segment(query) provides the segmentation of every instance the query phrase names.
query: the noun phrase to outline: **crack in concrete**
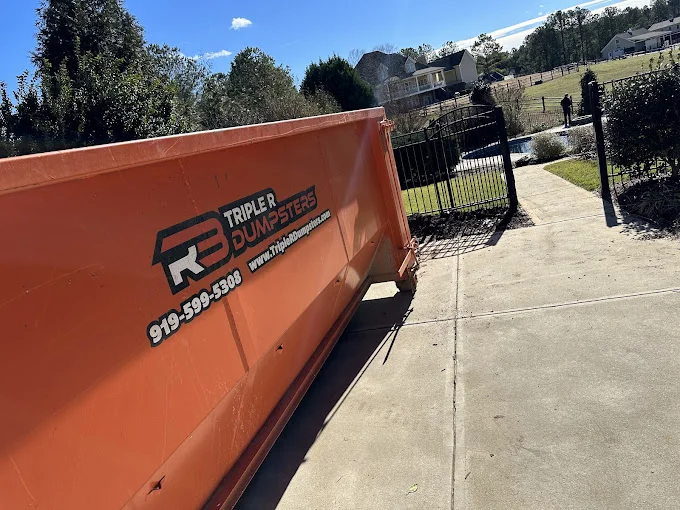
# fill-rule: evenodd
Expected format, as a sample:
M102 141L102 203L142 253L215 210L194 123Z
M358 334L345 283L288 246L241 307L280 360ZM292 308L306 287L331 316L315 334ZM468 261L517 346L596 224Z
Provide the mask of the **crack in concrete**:
M456 453L457 440L456 435L457 391L458 365L457 351L458 329L458 315L459 293L460 271L460 253L456 257L456 276L454 304L454 318L453 363L453 412L452 420L453 434L451 488L451 509L454 510L455 494Z
M352 330L345 331L352 334L364 332L385 330L388 331L396 327L402 328L404 327L415 326L454 321L454 332L455 334L457 325L455 322L459 320L467 320L502 315L515 314L540 310L576 306L602 302L621 300L626 299L664 294L671 294L680 293L680 287L677 287L619 295L607 296L599 298L593 298L575 301L556 303L496 311L465 315L458 315L458 295L456 295L456 300L454 308L455 315L454 316L403 323ZM458 279L456 285L456 293L458 293Z
M569 307L604 302L656 295L678 293L680 292L680 288L669 288L657 290L610 296L558 303L504 310L500 311L486 312L457 317L457 319L471 319L502 315L514 314L538 310Z

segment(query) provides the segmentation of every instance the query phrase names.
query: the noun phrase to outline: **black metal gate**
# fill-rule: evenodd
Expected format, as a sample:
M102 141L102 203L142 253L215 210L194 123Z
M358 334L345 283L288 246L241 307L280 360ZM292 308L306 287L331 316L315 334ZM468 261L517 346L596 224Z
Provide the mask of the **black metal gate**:
M421 131L393 137L392 143L407 215L419 214L446 213L451 211L468 212L484 209L506 209L511 215L517 210L517 198L502 108L475 105L455 109L432 122L431 126Z

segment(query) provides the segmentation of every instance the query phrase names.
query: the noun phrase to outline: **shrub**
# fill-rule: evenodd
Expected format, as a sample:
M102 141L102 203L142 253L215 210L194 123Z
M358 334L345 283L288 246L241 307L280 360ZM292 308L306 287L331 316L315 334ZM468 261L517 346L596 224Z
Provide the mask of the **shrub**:
M502 106L505 118L507 134L511 137L524 133L524 126L521 120L521 114L524 98L524 89L520 88L506 89L500 88L495 90L494 96L498 104Z
M596 143L595 134L592 126L582 126L571 129L568 134L568 140L571 154L580 159L587 160L591 160L596 159Z
M538 162L543 162L555 160L563 156L566 149L559 136L554 133L539 133L532 138L532 149L535 157Z
M495 101L492 92L491 86L487 83L479 81L474 84L470 96L470 100L473 104L482 105L487 105L491 106L495 105Z
M657 180L651 180L637 184L625 190L618 198L620 205L629 212L654 221L659 227L676 230L680 227L680 182L675 177Z
M671 168L671 175L676 176L680 173L680 123L677 118L680 107L680 66L674 65L659 71L634 77L605 97L604 105L607 115L607 139L610 158L614 164L638 172L645 172L659 160Z
M406 134L422 130L425 126L427 120L426 118L415 113L402 113L390 116L391 120L393 120L395 124L395 134Z
M588 68L583 75L580 81L581 89L581 102L579 110L579 115L588 115L592 114L591 109L590 94L590 90L589 86L590 82L597 80L597 76L595 72Z
M534 157L527 155L517 159L514 163L514 168L518 168L534 164L536 163Z

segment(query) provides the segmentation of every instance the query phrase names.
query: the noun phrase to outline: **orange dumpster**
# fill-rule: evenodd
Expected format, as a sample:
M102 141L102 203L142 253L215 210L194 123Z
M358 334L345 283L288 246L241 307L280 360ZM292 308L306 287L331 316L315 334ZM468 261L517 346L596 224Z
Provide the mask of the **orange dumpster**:
M403 205L383 108L341 114L0 160L0 231L4 240L0 252L0 407L0 509L152 509L227 508L233 506L322 365L371 282L395 280L404 288L414 285L415 254Z

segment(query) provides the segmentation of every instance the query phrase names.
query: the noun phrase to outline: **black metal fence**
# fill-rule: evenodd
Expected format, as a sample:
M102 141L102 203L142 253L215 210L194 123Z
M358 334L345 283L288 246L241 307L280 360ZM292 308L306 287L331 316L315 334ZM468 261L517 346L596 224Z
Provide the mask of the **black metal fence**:
M503 114L501 107L469 106L456 109L440 117L424 130L391 138L407 215L439 213L454 211L466 212L488 209L504 208L513 214L517 207L517 199Z

